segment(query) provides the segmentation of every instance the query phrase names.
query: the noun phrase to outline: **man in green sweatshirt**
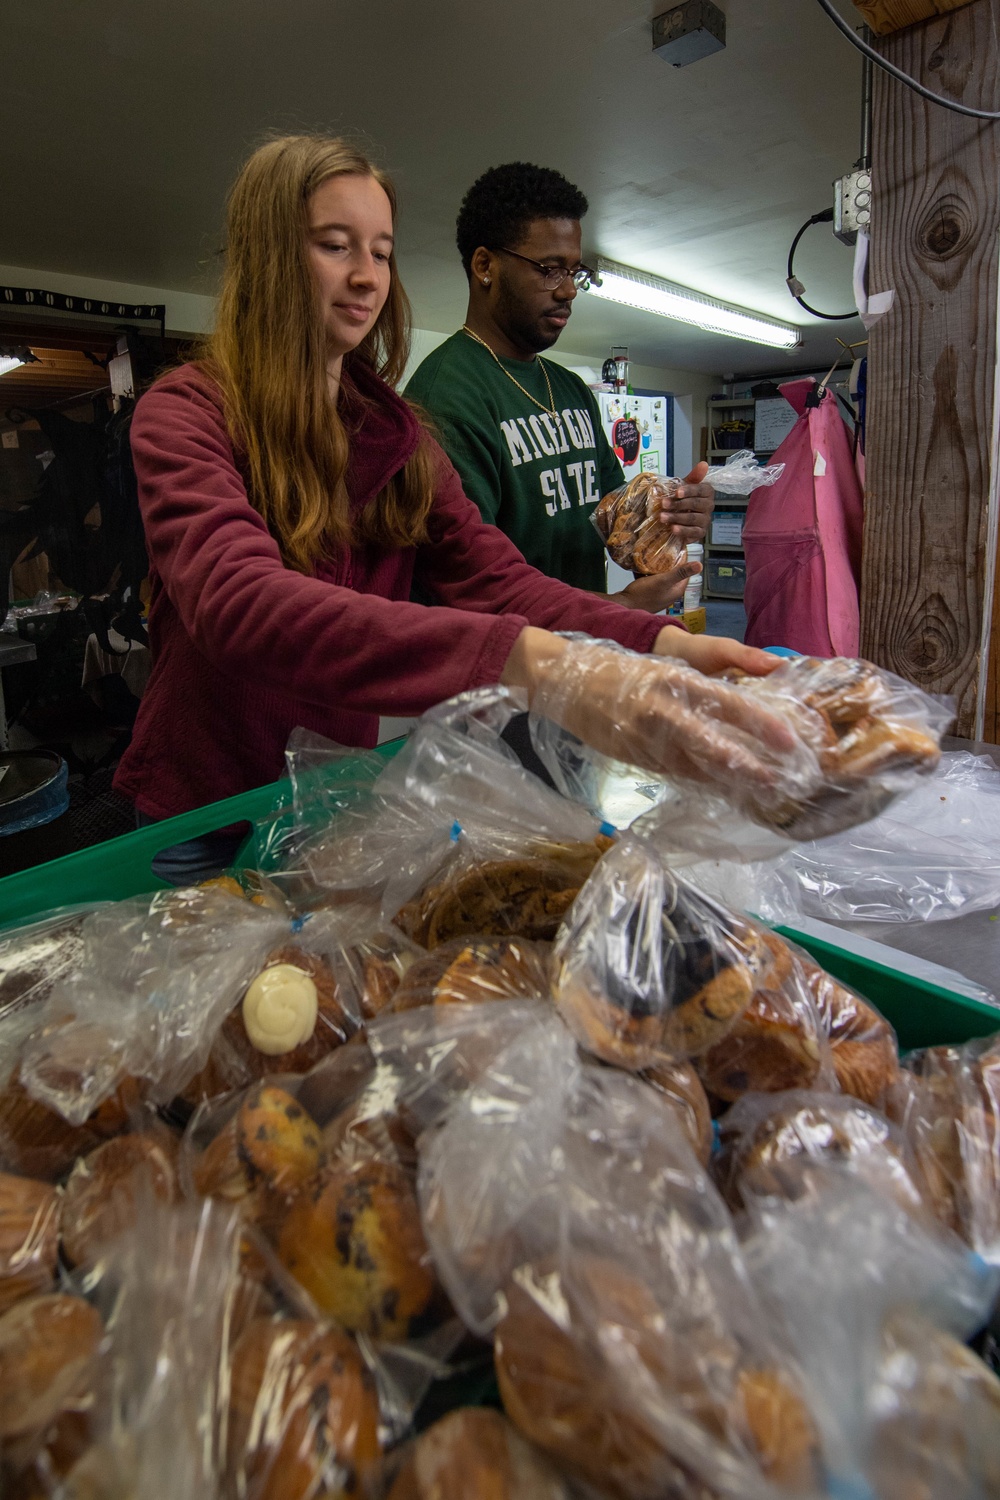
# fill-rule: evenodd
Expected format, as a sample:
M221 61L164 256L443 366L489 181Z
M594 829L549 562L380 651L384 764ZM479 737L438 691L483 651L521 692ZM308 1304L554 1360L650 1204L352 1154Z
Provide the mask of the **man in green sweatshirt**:
M501 527L532 565L566 583L600 593L606 590L605 548L590 518L600 496L624 483L623 473L602 430L596 397L575 373L537 356L556 342L572 313L573 300L593 274L582 263L581 219L589 207L583 194L556 171L515 162L488 170L465 195L457 221L457 243L470 286L466 324L422 361L405 392L429 413L469 495L487 521ZM712 489L701 481L708 466L698 466L669 508L681 542L703 541L713 505ZM700 566L686 564L670 574L636 580L615 597L623 604L656 612L680 598L686 581Z

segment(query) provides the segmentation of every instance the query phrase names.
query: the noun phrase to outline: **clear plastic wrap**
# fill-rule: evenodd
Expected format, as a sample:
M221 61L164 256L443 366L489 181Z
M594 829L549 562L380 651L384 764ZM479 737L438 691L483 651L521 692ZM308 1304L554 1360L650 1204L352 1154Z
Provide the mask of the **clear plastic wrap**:
M0 1091L0 1167L14 1173L51 1182L61 1180L77 1159L124 1131L142 1107L142 1089L134 1078L126 1077L108 1098L104 1099L80 1125L72 1124L62 1114L36 1099L26 1090L18 1068Z
M58 983L78 970L84 955L84 920L90 913L102 909L107 902L57 909L26 925L0 931L0 1092L9 1084L26 1040L37 1027L40 1009Z
M181 1196L178 1168L179 1135L153 1114L132 1123L136 1127L94 1148L76 1162L60 1195L59 1228L62 1256L70 1266L81 1267L94 1263L108 1244L134 1228L147 1202L176 1203Z
M748 1267L776 1337L786 1343L802 1372L802 1390L819 1420L830 1494L876 1496L879 1500L918 1495L940 1499L985 1500L996 1492L982 1483L975 1463L958 1462L953 1488L919 1486L930 1431L918 1393L950 1388L954 1399L940 1429L975 1447L977 1429L982 1435L982 1410L962 1404L962 1379L954 1380L941 1353L949 1349L961 1367L968 1357L957 1343L981 1325L995 1296L1000 1277L950 1235L917 1220L895 1197L866 1181L847 1163L808 1170L797 1198L756 1198L750 1206L757 1229L744 1246ZM899 1320L921 1319L929 1333L908 1341L900 1359ZM976 1369L980 1386L991 1385L989 1374L981 1363ZM916 1466L908 1472L902 1465L912 1457Z
M752 873L757 910L769 920L789 921L804 915L839 922L934 922L1000 906L1000 770L989 757L945 751L936 770L895 803L890 812L849 831L794 847Z
M601 787L611 778L644 774L652 805L636 826L665 849L704 858L764 859L778 854L793 840L821 837L872 819L938 764L940 739L953 718L950 700L938 699L866 662L844 659L788 658L765 678L729 674L729 680L709 678L672 659L638 656L612 644L575 638L548 669L532 700L534 746L564 794L598 807Z
M715 904L670 871L647 843L628 835L607 854L579 896L553 950L553 991L557 1006L581 1045L603 1060L637 1072L652 1065L661 1051L683 1058L704 1052L724 1039L748 1009L755 993L783 958L761 927Z
M288 932L284 917L216 889L167 891L113 905L87 917L83 931L84 951L78 970L61 980L47 999L37 1030L21 1053L20 1078L32 1097L74 1125L80 1125L128 1079L144 1079L153 1102L168 1103L205 1063L219 1025L262 965L266 955Z
M221 1500L314 1500L320 1495L359 1497L380 1456L379 1407L375 1380L359 1347L350 1336L317 1316L228 1204L205 1202L169 1206L149 1198L144 1213L110 1244L82 1282L99 1330L102 1316L107 1330L96 1369L90 1368L83 1425L73 1455L47 1444L33 1454L34 1494L54 1493L69 1500Z
M840 1089L879 1107L899 1076L896 1034L882 1016L861 997L821 969L808 954L750 918L727 910L669 869L650 844L629 833L604 858L579 897L553 948L552 983L557 1005L582 1045L605 1061L637 1071L650 1067L659 1050L678 1058L692 1056L703 1085L717 1101L732 1102L748 1091L774 1092L796 1088Z
M241 1272L240 1226L232 1211L215 1204L168 1206L150 1200L130 1229L110 1244L83 1284L109 1330L98 1377L92 1383L88 1423L90 1442L65 1479L66 1494L74 1500L109 1500L142 1494L160 1500L215 1500L223 1465L226 1355L230 1323L241 1314L244 1288Z
M205 1065L187 1082L181 1097L191 1106L277 1073L302 1074L357 1032L363 1023L362 997L351 984L341 984L336 971L342 945L317 915L296 923L295 935L268 953L235 1006L230 1009L214 1037Z
M395 991L389 1007L396 1011L427 1005L478 1004L514 999L545 1000L550 996L549 965L550 945L518 937L509 938L459 937L440 944L428 955L410 965Z
M604 542L609 555L616 564L639 575L659 574L669 571L685 560L686 548L677 539L671 522L661 519L662 504L675 496L686 481L643 472L602 498L592 515L592 522ZM784 470L784 464L762 468L752 451L743 450L732 455L724 465L712 468L706 478L718 494L747 495L755 488L773 484Z
M381 1500L572 1500L569 1485L539 1452L531 1447L501 1413L489 1408L461 1407L445 1415L392 1460L389 1473L376 1491Z
M959 1045L932 1048L909 1054L888 1108L897 1117L926 1176L936 1185L940 1219L958 1232L977 1253L992 1264L1000 1267L1000 1034Z
M896 1315L884 1324L878 1371L868 1401L872 1429L870 1477L879 1500L911 1500L915 1496L946 1500L990 1500L1000 1493L1000 1382L980 1358L953 1336L916 1316Z
M83 1297L63 1291L49 1291L21 1299L0 1316L0 1482L5 1494L20 1483L25 1493L45 1493L46 1477L69 1466L87 1444L94 1386L104 1331L99 1312Z
M0 1315L25 1296L50 1289L55 1284L58 1262L60 1215L60 1194L48 1183L0 1172Z
M561 1468L603 1495L645 1500L676 1493L751 1498L789 1489L810 1494L815 1481L815 1431L810 1413L796 1394L794 1372L781 1364L749 1286L726 1209L697 1162L670 1109L639 1078L583 1064L567 1031L550 1011L539 1009L421 1141L420 1193L425 1225L445 1286L471 1327L494 1334L496 1369L506 1412L519 1430ZM501 1005L485 1013L481 1028L505 1024Z
M524 768L500 736L520 706L505 688L492 688L460 695L425 714L402 751L362 786L337 785L336 796L324 793L318 804L300 799L296 756L307 752L312 776L324 752L339 760L337 747L288 751L295 790L294 872L300 904L329 908L372 931L397 919L402 932L426 947L455 936L489 933L550 940L566 907L605 846L598 822L584 809L560 797Z
M911 1213L933 1215L922 1194L923 1181L901 1130L876 1110L846 1095L802 1090L773 1094L748 1094L738 1101L719 1122L719 1148L711 1163L713 1177L734 1213L742 1209L752 1197L796 1197L804 1187L798 1168L806 1161L849 1163L878 1191L891 1195Z

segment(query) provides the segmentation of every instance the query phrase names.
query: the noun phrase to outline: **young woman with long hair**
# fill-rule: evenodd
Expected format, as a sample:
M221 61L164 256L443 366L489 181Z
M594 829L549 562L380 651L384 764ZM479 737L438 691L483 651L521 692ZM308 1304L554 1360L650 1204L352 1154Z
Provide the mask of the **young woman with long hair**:
M276 779L289 733L298 724L352 747L376 743L379 715L411 716L464 689L501 681L533 692L567 647L554 630L574 630L687 662L707 673L732 665L762 674L774 660L736 643L688 634L656 617L568 587L533 570L499 530L484 523L421 417L394 391L408 354L409 306L394 264L396 200L391 182L349 143L319 136L273 139L250 156L230 193L225 271L216 327L192 362L161 377L136 406L132 443L150 559L152 675L116 780L144 820L163 818ZM571 727L598 745L612 745L621 728L613 659ZM645 706L641 733L711 758L712 743L697 744L666 688ZM410 603L415 581L437 605Z

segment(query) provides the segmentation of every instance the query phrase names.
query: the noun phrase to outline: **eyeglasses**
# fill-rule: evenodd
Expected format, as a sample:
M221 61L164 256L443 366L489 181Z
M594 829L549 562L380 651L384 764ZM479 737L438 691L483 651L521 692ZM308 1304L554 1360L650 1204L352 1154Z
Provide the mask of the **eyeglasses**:
M588 290L594 281L598 280L596 272L582 263L572 270L538 262L506 247L500 247L497 252L513 256L533 266L541 274L543 287L549 291L554 291L568 278L572 280L577 290Z

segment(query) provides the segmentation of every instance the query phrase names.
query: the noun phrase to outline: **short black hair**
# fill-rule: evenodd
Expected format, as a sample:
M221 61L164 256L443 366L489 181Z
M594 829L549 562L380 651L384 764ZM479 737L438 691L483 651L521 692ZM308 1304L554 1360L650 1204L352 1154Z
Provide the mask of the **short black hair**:
M463 198L456 225L456 240L466 274L471 274L471 259L478 246L494 249L516 245L522 241L530 222L543 218L561 218L581 220L590 205L583 193L557 171L522 162L514 162L491 168L478 178Z

